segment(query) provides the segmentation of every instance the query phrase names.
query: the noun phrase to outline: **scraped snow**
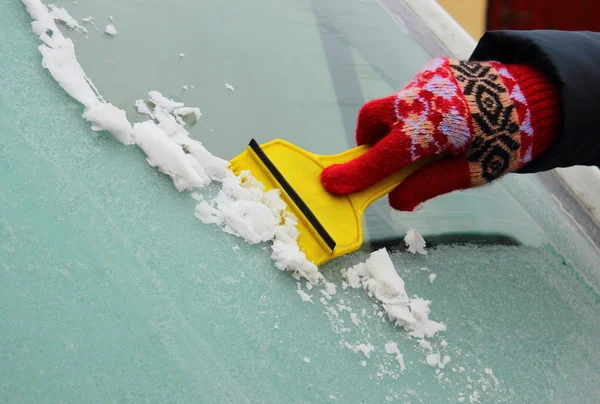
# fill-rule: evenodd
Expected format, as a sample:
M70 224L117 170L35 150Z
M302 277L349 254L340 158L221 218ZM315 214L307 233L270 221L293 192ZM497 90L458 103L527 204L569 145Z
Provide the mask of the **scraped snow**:
M432 337L439 332L447 329L444 324L429 319L429 306L431 302L417 297L409 298L405 290L404 282L397 272L385 248L372 253L365 263L360 263L350 268L341 271L348 285L354 288L363 287L382 303L383 308L391 321L400 326L411 336L418 338Z
M418 253L423 255L427 255L427 252L425 250L426 243L422 237L417 231L416 229L412 228L407 231L404 240L408 248L408 251L413 254Z

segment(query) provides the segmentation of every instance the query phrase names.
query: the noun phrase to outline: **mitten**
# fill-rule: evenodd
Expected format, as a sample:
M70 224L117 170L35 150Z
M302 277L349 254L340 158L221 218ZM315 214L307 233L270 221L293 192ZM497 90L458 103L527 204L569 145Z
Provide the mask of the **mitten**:
M412 211L424 201L449 192L485 185L506 174L517 170L547 150L558 135L560 104L557 86L535 68L527 65L461 61L439 58L432 61L403 89L394 95L368 102L359 112L356 134L356 143L374 145L367 153L347 163L330 166L322 172L321 179L327 191L338 194L346 194L361 190L385 178L406 165L428 156L438 155L439 159L420 168L389 194L390 205L397 210Z

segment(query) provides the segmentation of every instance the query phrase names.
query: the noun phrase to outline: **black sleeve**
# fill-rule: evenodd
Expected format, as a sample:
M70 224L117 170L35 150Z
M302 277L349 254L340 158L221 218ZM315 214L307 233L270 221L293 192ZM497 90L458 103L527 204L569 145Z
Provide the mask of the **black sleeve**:
M576 165L600 165L600 33L540 30L538 31L492 31L485 34L479 42L470 60L494 60L509 64L520 63L532 65L544 73L559 86L561 99L560 135L549 151L535 159L518 172L528 173L543 171L559 167L566 167Z

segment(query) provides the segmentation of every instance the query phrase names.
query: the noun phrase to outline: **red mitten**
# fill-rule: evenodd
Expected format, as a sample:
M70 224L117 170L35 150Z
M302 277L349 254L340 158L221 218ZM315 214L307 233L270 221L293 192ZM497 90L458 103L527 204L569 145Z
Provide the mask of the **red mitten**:
M374 145L367 153L347 163L331 166L322 171L321 180L326 189L333 193L346 194L361 190L383 179L408 164L427 156L443 154L440 159L421 168L390 193L389 200L392 207L398 210L411 211L424 201L449 192L484 185L527 164L548 149L558 134L560 102L556 86L540 72L528 65L506 65L496 62L469 62L438 58L430 62L403 90L389 97L371 101L364 105L359 113L356 136L357 143Z

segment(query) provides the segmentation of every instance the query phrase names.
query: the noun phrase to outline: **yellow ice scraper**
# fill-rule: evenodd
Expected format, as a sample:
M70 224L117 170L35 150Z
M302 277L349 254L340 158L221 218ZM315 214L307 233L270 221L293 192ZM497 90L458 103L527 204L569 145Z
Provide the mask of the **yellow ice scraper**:
M367 207L376 200L386 195L417 169L424 165L428 161L420 161L407 166L384 180L364 190L347 195L336 195L328 192L321 183L320 175L325 167L349 161L365 153L370 147L360 146L336 155L319 155L308 152L286 141L279 139L260 145L253 138L246 150L231 160L231 170L236 174L247 170L269 190L275 188L280 189L282 197L291 212L298 218L299 239L298 244L308 259L318 265L358 249L363 242L362 216Z

